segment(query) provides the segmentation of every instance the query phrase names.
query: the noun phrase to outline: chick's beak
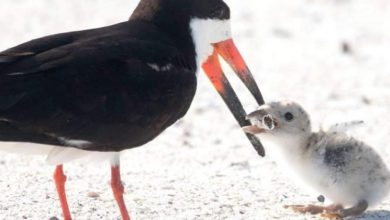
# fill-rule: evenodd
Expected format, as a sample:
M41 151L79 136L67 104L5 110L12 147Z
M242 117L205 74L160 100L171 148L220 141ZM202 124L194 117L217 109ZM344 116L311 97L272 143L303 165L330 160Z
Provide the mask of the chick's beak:
M246 126L242 127L243 131L245 132L253 135L263 133L265 132L265 129L260 128L255 125L248 125L250 126Z
M265 133L268 131L274 130L278 126L279 122L275 119L273 115L269 114L266 110L262 109L255 111L246 116L246 119L250 121L252 125L245 126L242 128L244 132L254 135L256 134Z
M232 39L229 39L212 45L214 48L213 54L201 65L204 71L230 110L241 127L249 125L249 122L245 119L246 113L236 94L225 75L221 67L218 56L219 55L227 62L252 94L259 105L265 104L260 91L250 71L241 55L235 45ZM264 156L265 154L264 149L260 142L256 137L249 133L245 133L260 156Z

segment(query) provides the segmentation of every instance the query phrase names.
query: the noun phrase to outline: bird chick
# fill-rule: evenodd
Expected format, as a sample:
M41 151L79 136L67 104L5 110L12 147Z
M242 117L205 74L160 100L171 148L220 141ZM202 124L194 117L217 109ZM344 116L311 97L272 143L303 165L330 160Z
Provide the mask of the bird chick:
M312 132L309 116L299 104L289 101L273 102L261 106L258 110L251 113L246 117L253 124L243 128L245 132L256 135L267 143L273 143L277 151L277 162L286 164L298 178L333 202L330 206L306 205L308 206L298 205L286 206L300 213L322 214L323 217L334 219L341 219L345 217L361 215L368 207L380 203L388 193L390 186L390 173L386 165L378 154L370 146L347 135L343 129L336 125L327 131Z

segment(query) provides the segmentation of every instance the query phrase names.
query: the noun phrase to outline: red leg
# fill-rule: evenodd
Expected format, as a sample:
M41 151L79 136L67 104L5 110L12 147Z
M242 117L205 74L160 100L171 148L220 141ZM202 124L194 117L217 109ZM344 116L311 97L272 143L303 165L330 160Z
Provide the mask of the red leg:
M119 207L122 217L123 220L130 220L130 218L123 199L124 188L121 181L120 172L120 168L119 164L117 165L112 165L111 168L111 185L113 193Z
M339 210L343 209L343 206L339 204L333 204L328 206L310 205L285 205L284 208L290 208L294 211L302 214L309 213L314 215L322 213L325 211L326 212L335 212Z
M61 165L57 165L57 166L54 173L54 179L56 187L60 201L63 213L64 219L65 220L71 220L71 217L66 197L65 188L66 177L63 172L63 166Z
M321 216L325 218L332 219L341 219L352 216L357 216L363 214L368 207L368 205L367 201L363 200L354 206L350 208L337 210L338 211L323 213Z

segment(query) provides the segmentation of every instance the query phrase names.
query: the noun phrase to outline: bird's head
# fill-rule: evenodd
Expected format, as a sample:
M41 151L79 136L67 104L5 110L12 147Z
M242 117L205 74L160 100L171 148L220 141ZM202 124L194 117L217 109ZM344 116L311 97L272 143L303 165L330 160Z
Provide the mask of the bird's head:
M311 134L311 128L309 116L299 104L289 101L283 101L279 102L273 102L260 106L259 109L251 113L246 118L250 120L252 125L243 127L243 130L248 133L253 134L277 144L285 146L298 141L298 145L303 143L300 141L305 141Z
M197 66L202 68L211 80L218 92L223 93L228 82L224 77L218 58L220 56L228 63L254 96L256 100L259 104L263 104L264 102L256 83L253 78L251 73L235 44L232 38L230 16L230 7L222 0L141 0L131 16L129 20L142 20L154 24L170 37L178 46L184 48L177 48L183 51L191 47L195 50L195 54ZM190 39L192 46L187 42L187 38Z
M172 38L181 51L187 54L192 54L191 57L196 59L196 66L202 68L241 126L247 125L248 123L245 118L246 114L241 104L224 73L219 62L219 56L223 58L231 67L252 94L259 105L264 103L263 98L257 85L250 71L232 39L230 20L230 10L227 4L222 0L141 0L130 19L140 19L154 24L158 27L165 33ZM260 142L249 134L247 134L252 143L255 147L260 155L264 155Z

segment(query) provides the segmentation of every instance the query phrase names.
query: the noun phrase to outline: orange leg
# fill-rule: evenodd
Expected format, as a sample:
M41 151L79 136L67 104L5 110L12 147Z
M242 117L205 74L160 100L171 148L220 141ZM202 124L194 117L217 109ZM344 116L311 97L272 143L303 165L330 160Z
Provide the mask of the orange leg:
M120 172L120 168L119 163L117 164L113 164L111 167L111 185L113 193L119 207L121 214L123 220L130 220L130 218L123 199L124 188L121 181Z
M294 211L302 214L309 213L314 215L319 214L325 212L335 212L339 210L343 209L343 206L338 204L333 204L328 206L310 205L285 205L284 208L290 208Z
M364 213L367 208L368 208L368 204L367 201L363 200L359 202L354 206L350 208L337 210L336 212L331 212L323 213L321 216L325 218L332 219L341 219L352 216L358 216Z
M61 165L57 165L57 166L54 173L54 179L56 187L60 201L63 213L64 219L65 220L71 220L71 217L67 201L66 197L65 188L66 177L63 172L63 166Z

